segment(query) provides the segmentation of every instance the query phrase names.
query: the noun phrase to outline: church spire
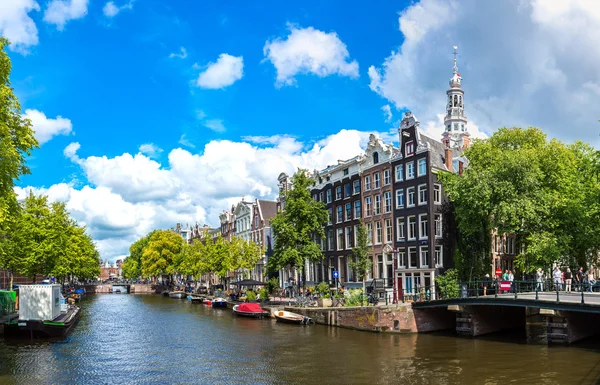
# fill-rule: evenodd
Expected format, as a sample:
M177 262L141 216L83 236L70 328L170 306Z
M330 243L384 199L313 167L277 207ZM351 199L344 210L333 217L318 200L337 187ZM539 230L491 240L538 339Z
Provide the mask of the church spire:
M446 114L444 120L445 130L443 134L442 141L446 147L455 148L461 150L466 149L470 143L470 135L467 130L467 117L465 113L463 104L464 92L461 87L462 85L462 78L458 71L457 61L458 47L454 45L453 50L454 61L453 68L453 75L449 82L450 88L446 91L448 98L446 109Z

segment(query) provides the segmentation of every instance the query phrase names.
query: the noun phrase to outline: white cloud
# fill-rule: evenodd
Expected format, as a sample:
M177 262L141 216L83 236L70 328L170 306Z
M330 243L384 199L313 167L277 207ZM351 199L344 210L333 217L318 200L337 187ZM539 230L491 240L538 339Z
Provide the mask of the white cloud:
M265 59L273 64L277 72L276 81L276 86L292 85L296 83L295 75L300 74L314 74L320 77L336 74L355 78L359 76L359 67L356 60L350 61L348 49L335 32L328 33L309 27L304 29L288 24L290 34L284 39L280 37L267 41L263 49Z
M383 111L386 123L387 122L391 122L393 115L391 111L391 108L389 104L387 104L381 107L382 112Z
M187 147L194 148L195 148L195 145L189 141L186 137L186 134L182 134L178 142L180 144Z
M46 117L46 116L43 112L33 109L27 109L25 112L24 117L30 119L34 130L35 130L35 135L40 145L49 141L53 136L60 135L69 135L72 130L72 124L69 119L58 116L54 119Z
M114 259L127 254L129 244L153 229L173 227L177 222L190 224L197 223L218 226L218 216L221 211L228 208L242 196L274 199L277 193L277 177L282 171L292 175L299 166L310 170L319 169L359 154L368 142L369 133L350 130L343 130L318 141L305 143L286 135L277 135L270 137L252 137L247 139L260 144L222 140L211 141L198 153L179 148L171 150L168 156L168 164L162 165L141 153L134 155L127 153L110 158L103 156L81 157L77 155L80 145L75 142L66 147L63 154L82 169L88 185L77 189L72 184L61 183L45 188L34 188L35 192L47 194L51 201L65 201L68 209L76 220L86 225L98 244L102 258ZM31 187L15 188L19 196L23 197Z
M34 21L28 14L32 11L40 11L39 4L34 0L11 0L9 1L0 1L0 35L5 37L12 43L10 47L13 50L25 54L28 52L28 48L38 44L38 31Z
M144 154L151 158L155 158L159 157L163 150L156 145L152 143L146 143L148 144L143 144L139 147L139 151L143 154Z
M44 14L44 21L48 23L56 25L58 30L63 30L65 25L68 21L82 18L87 14L88 2L90 0L50 0Z
M76 162L77 162L79 158L78 158L76 154L77 152L80 148L80 143L76 142L71 142L63 151L64 156Z
M197 80L197 86L202 88L215 89L224 88L231 85L242 78L243 74L243 56L238 57L230 55L226 53L222 53L219 57L216 62L208 64L206 69L200 74Z
M223 121L220 119L210 119L203 122L204 126L216 132L225 132L226 130L225 126L223 125Z
M188 55L186 50L184 47L180 47L180 52L178 53L171 53L169 56L169 58L176 58L185 59Z
M116 16L119 13L124 10L130 10L133 8L133 4L134 0L130 0L130 1L126 3L122 6L118 6L112 1L107 2L103 8L103 14L107 17L111 18Z
M597 133L597 110L600 73L597 68L600 60L600 8L595 1L577 0L562 2L535 0L491 2L482 7L481 1L423 0L406 8L399 16L399 28L404 38L402 45L377 67L371 66L368 71L372 89L400 109L409 108L423 121L421 127L427 127L435 133L434 138L440 138L444 126L437 115L444 113L446 100L445 90L452 72L452 45L459 45L458 67L463 80L466 111L469 121L469 131L475 136L489 134L502 126L539 126L551 136L568 141L582 139L600 145ZM399 33L397 41L403 41Z

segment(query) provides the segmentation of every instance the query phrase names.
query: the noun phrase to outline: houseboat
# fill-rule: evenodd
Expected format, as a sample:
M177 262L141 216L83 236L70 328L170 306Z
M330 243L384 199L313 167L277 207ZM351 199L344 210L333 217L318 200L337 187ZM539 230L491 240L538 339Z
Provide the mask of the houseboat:
M21 285L19 288L19 304L18 319L4 324L4 334L5 338L17 337L21 336L33 338L61 337L67 335L73 328L79 319L80 311L80 307L67 304L64 297L61 294L61 289L60 285L44 285Z

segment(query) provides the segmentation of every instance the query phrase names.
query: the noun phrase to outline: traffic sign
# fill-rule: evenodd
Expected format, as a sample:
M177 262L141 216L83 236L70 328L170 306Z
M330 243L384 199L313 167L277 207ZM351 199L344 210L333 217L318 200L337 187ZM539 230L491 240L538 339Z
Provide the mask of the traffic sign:
M339 272L336 270L334 270L332 274L334 279L338 279L339 277Z

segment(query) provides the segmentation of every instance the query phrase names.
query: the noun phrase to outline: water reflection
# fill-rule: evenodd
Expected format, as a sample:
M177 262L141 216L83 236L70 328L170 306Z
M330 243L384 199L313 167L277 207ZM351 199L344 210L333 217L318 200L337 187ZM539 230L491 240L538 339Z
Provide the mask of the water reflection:
M72 334L64 340L48 342L0 343L0 384L61 383L162 384L167 383L240 384L381 384L400 383L423 384L502 384L515 381L534 384L572 384L600 375L598 340L568 348L535 346L518 343L521 339L512 335L499 335L486 339L457 338L452 335L405 335L377 334L315 325L302 326L279 324L270 319L260 320L235 317L228 311L159 296L111 295L92 296L83 303L82 318Z

